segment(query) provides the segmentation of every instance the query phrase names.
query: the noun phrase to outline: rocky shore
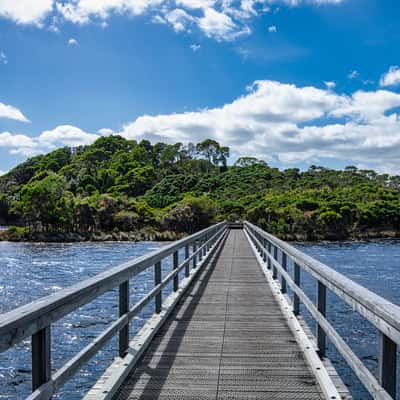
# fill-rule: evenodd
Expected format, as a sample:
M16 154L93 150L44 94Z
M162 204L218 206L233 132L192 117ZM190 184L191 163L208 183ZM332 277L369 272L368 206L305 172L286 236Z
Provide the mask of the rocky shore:
M0 241L8 241L21 242L25 241L30 242L52 242L56 243L61 242L84 242L91 241L95 242L114 241L173 241L182 238L183 234L170 231L140 230L139 231L127 232L45 232L26 232L4 231L0 232Z

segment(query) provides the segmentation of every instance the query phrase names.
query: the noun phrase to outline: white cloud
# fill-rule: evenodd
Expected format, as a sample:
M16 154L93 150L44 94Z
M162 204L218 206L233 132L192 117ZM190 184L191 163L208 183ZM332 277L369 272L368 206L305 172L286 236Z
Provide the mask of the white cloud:
M76 46L78 45L78 41L74 38L70 38L67 43L68 43L69 46Z
M357 79L355 78L359 77L359 72L357 70L354 70L350 71L350 72L347 77L349 77L347 78L351 80L353 79Z
M382 76L380 80L380 86L384 87L391 86L396 86L400 84L400 67L398 66L391 66L388 71L384 74Z
M196 51L200 50L201 46L198 44L191 44L190 47L193 52L198 52Z
M58 33L60 24L64 20L80 25L95 23L104 28L108 26L108 20L115 15L139 16L147 14L153 23L167 23L177 32L186 32L189 25L193 24L208 37L213 38L219 41L225 40L229 41L251 32L248 22L251 18L255 18L270 10L270 6L278 7L280 5L292 6L329 4L338 5L345 0L0 0L0 16L21 24L32 24L40 27L45 26L51 31ZM270 26L271 32L276 32L276 27Z
M16 120L22 122L30 122L23 114L19 109L13 106L5 104L0 102L0 118L4 118Z
M4 64L4 65L8 64L8 59L6 55L3 51L0 51L0 64Z
M53 0L0 0L0 16L10 19L19 24L32 24L40 26L44 18L52 11L53 5Z
M245 35L250 33L250 29L246 26L240 28L232 19L229 15L219 12L212 8L208 8L204 10L204 15L198 19L198 26L200 29L207 37L216 39L218 41L229 40L227 41L233 40L240 36Z
M91 143L99 137L99 135L85 132L79 128L69 125L60 125L54 129L45 131L37 138L37 142L43 146L47 147L60 146L60 145L74 147L82 145L86 145Z
M271 4L276 6L280 4L290 6L313 5L329 4L334 5L340 4L343 0L223 0L219 1L215 0L54 0L57 16L76 24L98 23L102 26L107 25L107 21L114 15L126 15L135 16L147 14L153 23L169 24L176 32L187 32L192 25L203 32L206 36L220 41L224 40L229 41L251 32L248 21L268 11ZM276 27L270 26L271 32L276 32Z
M270 26L268 28L268 32L272 33L276 33L277 31L277 29L275 25Z
M324 83L327 88L330 89L334 89L336 87L336 83L332 81L325 81Z
M140 140L144 138L155 141L178 142L199 141L207 137L212 138L230 146L236 155L252 155L269 160L274 157L284 163L313 162L323 157L365 164L375 168L380 167L394 172L400 161L400 117L390 109L400 106L400 94L387 91L356 92L351 96L336 94L332 89L326 90L310 87L302 87L270 81L257 81L249 88L249 92L230 103L218 108L186 113L152 116L145 115L126 125L118 133L125 137Z
M187 28L191 23L195 21L195 19L182 9L175 9L165 14L164 18L173 28L176 32L181 32L187 30Z
M323 89L311 86L302 87L295 85L266 80L253 82L243 95L228 103L215 108L205 109L199 111L151 116L144 115L126 124L119 130L102 129L95 133L86 132L78 127L63 125L44 132L33 138L27 136L5 132L0 135L0 147L6 147L14 154L29 154L46 151L62 145L74 146L91 143L102 135L119 134L127 138L139 140L144 139L171 143L180 142L197 142L209 137L230 146L234 155L250 155L289 164L317 162L322 159L329 159L363 165L400 174L400 116L397 111L400 106L400 94L389 90L357 91L349 95L335 93L334 87Z

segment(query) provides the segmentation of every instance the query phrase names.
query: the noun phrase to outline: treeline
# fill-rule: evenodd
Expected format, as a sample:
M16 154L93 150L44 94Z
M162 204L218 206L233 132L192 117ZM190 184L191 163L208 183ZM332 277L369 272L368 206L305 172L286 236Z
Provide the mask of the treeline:
M31 158L0 178L0 224L23 226L28 232L126 232L149 228L159 231L173 231L179 233L191 233L221 219L247 219L274 233L287 238L316 239L325 238L336 239L383 232L395 234L400 231L400 177L377 173L371 170L361 170L351 166L340 171L314 166L303 172L295 168L280 170L252 157L242 157L232 166L228 166L229 148L209 139L196 144L169 144L127 140L118 136L101 137L93 145L74 148L62 148L48 154Z

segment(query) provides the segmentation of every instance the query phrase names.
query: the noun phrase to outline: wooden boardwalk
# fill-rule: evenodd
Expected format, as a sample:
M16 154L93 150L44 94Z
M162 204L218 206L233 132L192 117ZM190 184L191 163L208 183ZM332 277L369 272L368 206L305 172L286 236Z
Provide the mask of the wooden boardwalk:
M231 230L218 257L206 267L197 281L187 292L152 341L144 355L114 396L113 400L156 399L300 399L309 400L322 398L318 383L303 358L303 354L288 325L243 230Z
M301 399L351 400L351 396L326 355L327 343L336 349L372 397L377 400L396 400L398 346L400 342L400 307L375 294L325 265L247 221L235 225L223 221L151 252L106 270L97 275L0 316L0 352L4 352L31 337L32 392L25 400L49 400L99 352L111 338L118 336L118 351L113 361L85 395L84 400L180 399L268 399L272 400ZM118 317L58 369L52 369L52 327L54 323L109 291L118 289ZM327 300L327 293L332 293L375 327L378 333L377 353L378 370L375 376L341 336L328 317L334 311ZM150 271L155 282L139 300L132 304L130 297L133 281L144 271ZM130 335L130 323L149 304L154 304L154 312L134 336ZM315 280L315 295L312 300L303 290L303 272ZM316 323L315 337L301 316L306 309ZM172 268L162 277L162 267L167 261ZM163 290L172 284L172 293Z

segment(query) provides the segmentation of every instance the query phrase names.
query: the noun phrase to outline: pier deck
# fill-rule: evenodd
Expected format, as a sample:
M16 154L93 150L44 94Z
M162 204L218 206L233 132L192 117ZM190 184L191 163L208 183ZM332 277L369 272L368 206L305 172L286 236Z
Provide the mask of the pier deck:
M301 399L307 400L321 399L321 392L317 381L303 358L303 354L291 331L243 230L231 230L219 255L206 267L197 281L187 292L154 338L144 355L114 396L114 400L155 399Z

